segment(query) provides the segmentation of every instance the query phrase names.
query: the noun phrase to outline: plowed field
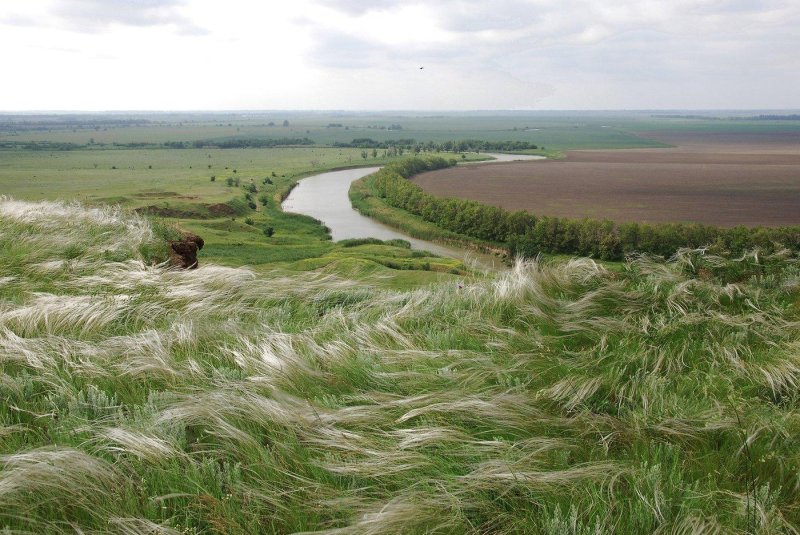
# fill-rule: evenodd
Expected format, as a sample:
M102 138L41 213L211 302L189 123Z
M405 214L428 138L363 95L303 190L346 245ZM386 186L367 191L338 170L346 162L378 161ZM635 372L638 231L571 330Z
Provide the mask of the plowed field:
M603 218L619 221L662 222L690 221L727 226L775 226L800 224L800 133L740 134L675 133L666 135L660 133L649 137L678 146L667 149L640 149L605 151L569 151L564 160L505 163L479 166L462 166L424 174L413 178L423 189L438 196L467 198L513 210L526 210L538 215Z

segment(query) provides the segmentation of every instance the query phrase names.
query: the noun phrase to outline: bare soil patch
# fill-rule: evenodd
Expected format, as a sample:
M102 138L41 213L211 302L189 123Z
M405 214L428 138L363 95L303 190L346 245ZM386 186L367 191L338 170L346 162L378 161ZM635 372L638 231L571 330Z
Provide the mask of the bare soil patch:
M412 179L426 191L437 196L467 198L513 210L526 210L534 214L578 218L587 217L640 222L696 222L726 226L779 226L800 224L800 133L732 134L685 133L664 135L659 132L657 140L679 146L669 149L637 149L606 151L569 151L565 160L503 163L483 166L464 166L426 173Z

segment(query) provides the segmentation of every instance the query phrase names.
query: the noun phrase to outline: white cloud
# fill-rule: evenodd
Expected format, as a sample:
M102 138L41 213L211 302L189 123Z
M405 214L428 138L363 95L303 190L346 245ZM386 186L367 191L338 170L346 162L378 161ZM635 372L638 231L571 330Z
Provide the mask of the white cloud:
M490 3L474 0L407 1L301 0L268 4L245 0L30 0L0 15L0 47L15 51L4 59L6 71L15 73L12 83L0 84L0 107L8 109L55 108L86 109L401 108L432 109L626 108L799 107L800 81L795 54L800 48L800 5L778 0L634 0L600 3L588 0L500 0Z

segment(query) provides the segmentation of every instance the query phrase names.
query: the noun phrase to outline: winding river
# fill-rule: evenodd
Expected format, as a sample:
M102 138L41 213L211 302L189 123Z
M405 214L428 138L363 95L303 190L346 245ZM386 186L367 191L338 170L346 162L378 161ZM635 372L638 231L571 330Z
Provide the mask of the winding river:
M469 261L473 260L486 267L497 267L500 263L491 255L480 255L471 251L443 246L439 244L414 238L365 216L356 211L351 205L348 193L352 182L377 171L381 167L367 167L322 173L302 179L283 202L282 207L284 211L307 215L322 221L331 231L332 239L336 241L354 238L377 238L382 240L401 239L408 241L414 249L426 250L438 255ZM503 154L487 154L494 157L490 162L543 159L540 156Z

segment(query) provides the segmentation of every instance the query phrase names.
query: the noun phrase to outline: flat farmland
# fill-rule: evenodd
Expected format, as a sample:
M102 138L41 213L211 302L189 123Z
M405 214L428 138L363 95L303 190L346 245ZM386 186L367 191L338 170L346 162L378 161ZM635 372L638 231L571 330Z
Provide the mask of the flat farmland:
M461 166L420 175L412 179L426 191L437 196L466 198L512 210L525 210L538 215L578 218L589 217L625 222L695 222L725 226L779 226L800 224L800 132L719 133L697 132L642 133L645 138L675 145L674 148L586 151L567 151L565 159L507 163L479 166Z

